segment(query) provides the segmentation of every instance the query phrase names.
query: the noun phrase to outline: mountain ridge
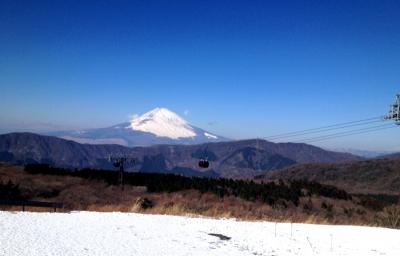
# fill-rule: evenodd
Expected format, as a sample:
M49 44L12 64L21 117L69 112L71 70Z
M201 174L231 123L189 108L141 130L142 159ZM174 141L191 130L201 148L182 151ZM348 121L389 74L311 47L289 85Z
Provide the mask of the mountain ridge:
M249 140L225 142L220 142L192 145L157 145L146 147L135 147L131 148L118 145L100 145L80 144L76 142L54 137L28 133L12 133L0 135L0 160L19 164L34 163L48 163L60 167L81 168L85 167L113 169L112 165L107 161L108 155L128 155L138 159L133 169L148 172L177 172L190 175L194 174L203 175L207 170L212 177L248 178L263 172L292 165L297 163L316 162L334 162L360 159L359 157L344 153L331 152L306 144L284 143L276 143L260 140ZM210 162L210 168L205 170L198 167L198 160L206 157Z

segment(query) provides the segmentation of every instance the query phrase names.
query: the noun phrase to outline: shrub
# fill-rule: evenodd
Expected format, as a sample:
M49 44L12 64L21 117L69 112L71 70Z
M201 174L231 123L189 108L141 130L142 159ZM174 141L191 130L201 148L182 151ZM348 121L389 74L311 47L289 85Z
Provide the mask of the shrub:
M140 197L136 200L135 205L136 207L140 209L145 209L143 210L150 208L152 208L154 205L152 201L147 198L144 198Z
M349 218L351 218L353 215L354 210L355 209L351 208L342 207L343 211L344 214Z
M332 219L335 213L334 209L332 204L327 204L326 213L325 217L329 219Z
M366 214L366 211L362 209L358 209L357 207L356 212L358 215L362 215Z
M19 185L15 184L10 180L8 182L3 184L0 180L0 200L18 200L22 199L21 191L19 187Z
M309 201L303 205L303 211L306 213L310 213L313 209L313 204L311 200L307 200Z
M379 225L385 226L391 228L395 228L400 229L400 206L398 205L393 205L385 207L381 212L379 212L376 216L376 221L377 221Z
M375 211L382 211L385 207L398 203L399 197L396 195L375 194L374 194L359 194L355 195L359 198L359 204L366 208L371 209Z

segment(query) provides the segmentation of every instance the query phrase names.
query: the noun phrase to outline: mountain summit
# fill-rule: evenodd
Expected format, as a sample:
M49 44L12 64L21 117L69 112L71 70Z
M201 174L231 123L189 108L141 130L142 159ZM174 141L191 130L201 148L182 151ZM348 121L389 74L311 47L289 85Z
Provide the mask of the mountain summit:
M197 144L201 143L227 141L226 138L216 135L192 125L175 113L165 108L156 108L139 116L134 116L130 121L109 127L105 128L93 129L74 131L67 131L47 133L47 135L55 136L85 144L117 144L127 146L148 146L158 144Z
M130 128L133 130L151 133L159 137L167 137L172 139L187 138L192 138L196 136L196 134L192 126L191 126L183 119L175 113L165 108L157 108L140 116L133 117L130 124Z

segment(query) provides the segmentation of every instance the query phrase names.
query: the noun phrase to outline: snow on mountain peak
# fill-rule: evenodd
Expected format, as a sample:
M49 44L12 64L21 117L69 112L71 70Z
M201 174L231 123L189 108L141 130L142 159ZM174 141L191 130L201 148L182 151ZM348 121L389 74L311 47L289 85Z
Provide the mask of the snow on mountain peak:
M205 132L204 133L204 134L207 138L212 139L218 139L218 137L212 134Z
M130 124L129 128L133 130L151 133L159 137L168 137L174 139L194 137L196 136L194 129L182 118L175 113L165 108L156 108L140 116L136 116L132 118Z

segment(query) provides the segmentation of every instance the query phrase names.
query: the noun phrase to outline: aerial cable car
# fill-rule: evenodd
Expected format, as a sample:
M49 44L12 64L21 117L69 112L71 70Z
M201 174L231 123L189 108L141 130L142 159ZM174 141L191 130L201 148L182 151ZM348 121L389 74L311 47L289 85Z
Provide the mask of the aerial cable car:
M207 155L207 147L208 147L207 145L204 151L203 156L200 160L199 159L198 165L200 168L204 168L205 169L209 167L209 163Z
M200 159L198 163L198 166L201 168L205 168L205 169L209 167L209 161L206 159Z

